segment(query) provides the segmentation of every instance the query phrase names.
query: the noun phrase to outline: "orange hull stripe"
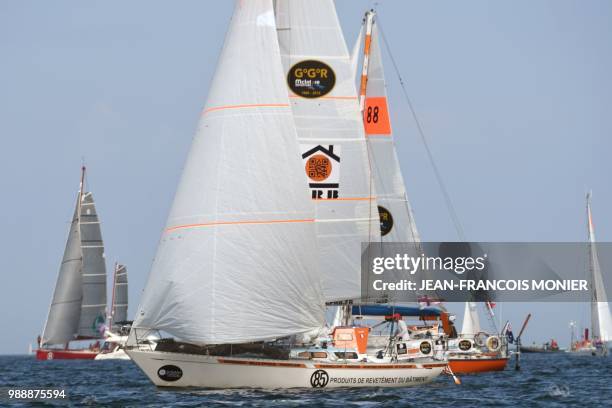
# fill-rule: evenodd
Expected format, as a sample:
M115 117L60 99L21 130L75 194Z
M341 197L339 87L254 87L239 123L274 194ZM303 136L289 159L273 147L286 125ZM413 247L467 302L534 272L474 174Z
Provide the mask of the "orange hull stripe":
M314 222L314 219L294 219L290 220L279 220L257 221L222 221L207 223L189 224L170 227L165 230L165 232L169 232L174 230L195 228L215 226L222 225L249 225L268 224L291 223L299 223Z
M452 371L457 374L474 373L479 372L500 371L504 370L509 358L503 358L493 359L489 358L477 359L451 359L449 361L449 365Z
M268 104L250 104L230 105L213 107L203 110L203 114L214 111L232 109L250 108L269 107L288 107L290 104L274 103Z

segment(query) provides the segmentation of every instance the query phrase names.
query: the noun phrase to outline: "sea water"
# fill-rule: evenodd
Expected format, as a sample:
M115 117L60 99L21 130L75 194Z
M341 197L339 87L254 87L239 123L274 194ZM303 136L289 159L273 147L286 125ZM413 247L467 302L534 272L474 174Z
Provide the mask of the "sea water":
M546 354L522 354L520 371L514 370L514 360L510 361L505 371L472 375L460 375L462 385L456 385L449 376L443 375L431 384L409 388L372 388L265 390L162 389L153 386L133 362L122 360L90 361L67 360L38 361L32 356L0 356L0 406L68 406L167 407L171 406L192 407L206 406L275 407L309 406L326 407L438 407L443 406L464 407L507 407L522 406L547 407L578 406L605 407L612 406L612 357L579 356L561 352ZM64 399L31 402L8 399L10 389L53 389L66 391Z

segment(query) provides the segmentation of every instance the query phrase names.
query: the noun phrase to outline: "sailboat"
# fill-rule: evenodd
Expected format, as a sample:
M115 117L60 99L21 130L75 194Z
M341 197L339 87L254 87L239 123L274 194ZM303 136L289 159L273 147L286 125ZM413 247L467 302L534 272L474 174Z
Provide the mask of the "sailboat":
M591 334L592 338L589 338L589 332L586 328L584 334L582 341L573 341L568 351L572 353L599 355L608 355L612 340L612 318L605 288L601 269L598 258L597 249L592 218L591 201L591 191L586 196L587 223L589 254L589 272L592 291L591 310Z
M360 277L361 243L380 239L378 208L368 163L368 150L349 56L332 0L253 0L237 2L209 94L128 341L127 353L155 385L176 387L255 388L406 386L425 384L441 374L447 363L438 361L421 362L375 361L366 352L368 329L351 328L337 332L334 344L316 341L325 329L325 304L346 303L361 296ZM164 336L148 351L139 341L154 331Z
M106 298L106 269L104 257L104 250L99 221L92 193L86 191L84 187L86 170L83 165L76 205L48 316L42 334L39 338L36 356L38 360L69 359L92 359L99 353L97 342L103 339L103 331L105 320ZM74 347L80 343L86 347Z
M94 358L97 360L120 359L129 359L123 348L127 341L127 337L131 323L127 320L128 304L128 286L127 267L121 264L115 263L113 278L113 286L111 299L110 312L107 318L107 328L105 331L105 338L99 354Z

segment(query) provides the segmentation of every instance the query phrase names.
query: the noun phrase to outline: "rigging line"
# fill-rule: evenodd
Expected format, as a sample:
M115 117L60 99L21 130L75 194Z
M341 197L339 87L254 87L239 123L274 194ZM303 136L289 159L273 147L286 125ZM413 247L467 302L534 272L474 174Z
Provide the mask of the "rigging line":
M390 48L382 26L380 16L378 16L378 24L380 31L380 33L388 53L395 72L399 80L402 91L411 112L412 117L415 122L418 132L426 151L429 160L442 193L448 210L458 236L461 241L466 241L464 231L449 194L442 177L429 146L425 133L406 89L406 87Z

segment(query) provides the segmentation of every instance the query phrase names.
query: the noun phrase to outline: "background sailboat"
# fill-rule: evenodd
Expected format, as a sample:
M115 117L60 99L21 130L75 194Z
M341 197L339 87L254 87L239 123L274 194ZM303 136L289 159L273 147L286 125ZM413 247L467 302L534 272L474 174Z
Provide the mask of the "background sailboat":
M587 226L588 236L589 260L589 275L590 285L592 289L591 311L591 339L589 339L588 330L585 330L584 340L572 343L569 352L580 353L600 354L607 355L611 346L612 338L612 317L605 288L603 281L602 271L600 266L597 252L597 248L592 218L591 199L591 192L589 192L586 197Z
M93 359L97 353L97 350L70 349L70 343L79 340L102 340L105 320L106 298L106 269L104 257L104 248L100 228L100 224L92 194L84 189L86 170L83 166L77 201L63 257L46 323L39 341L39 347L36 354L38 359Z
M116 263L113 278L113 286L111 300L110 313L108 317L108 324L107 326L110 331L119 331L121 325L128 324L128 282L127 267L124 265Z
M110 308L110 312L107 318L107 326L105 332L105 339L99 354L94 358L97 360L120 359L129 359L123 348L126 344L131 323L127 321L128 303L128 286L127 267L121 264L115 263L113 278L113 285Z

